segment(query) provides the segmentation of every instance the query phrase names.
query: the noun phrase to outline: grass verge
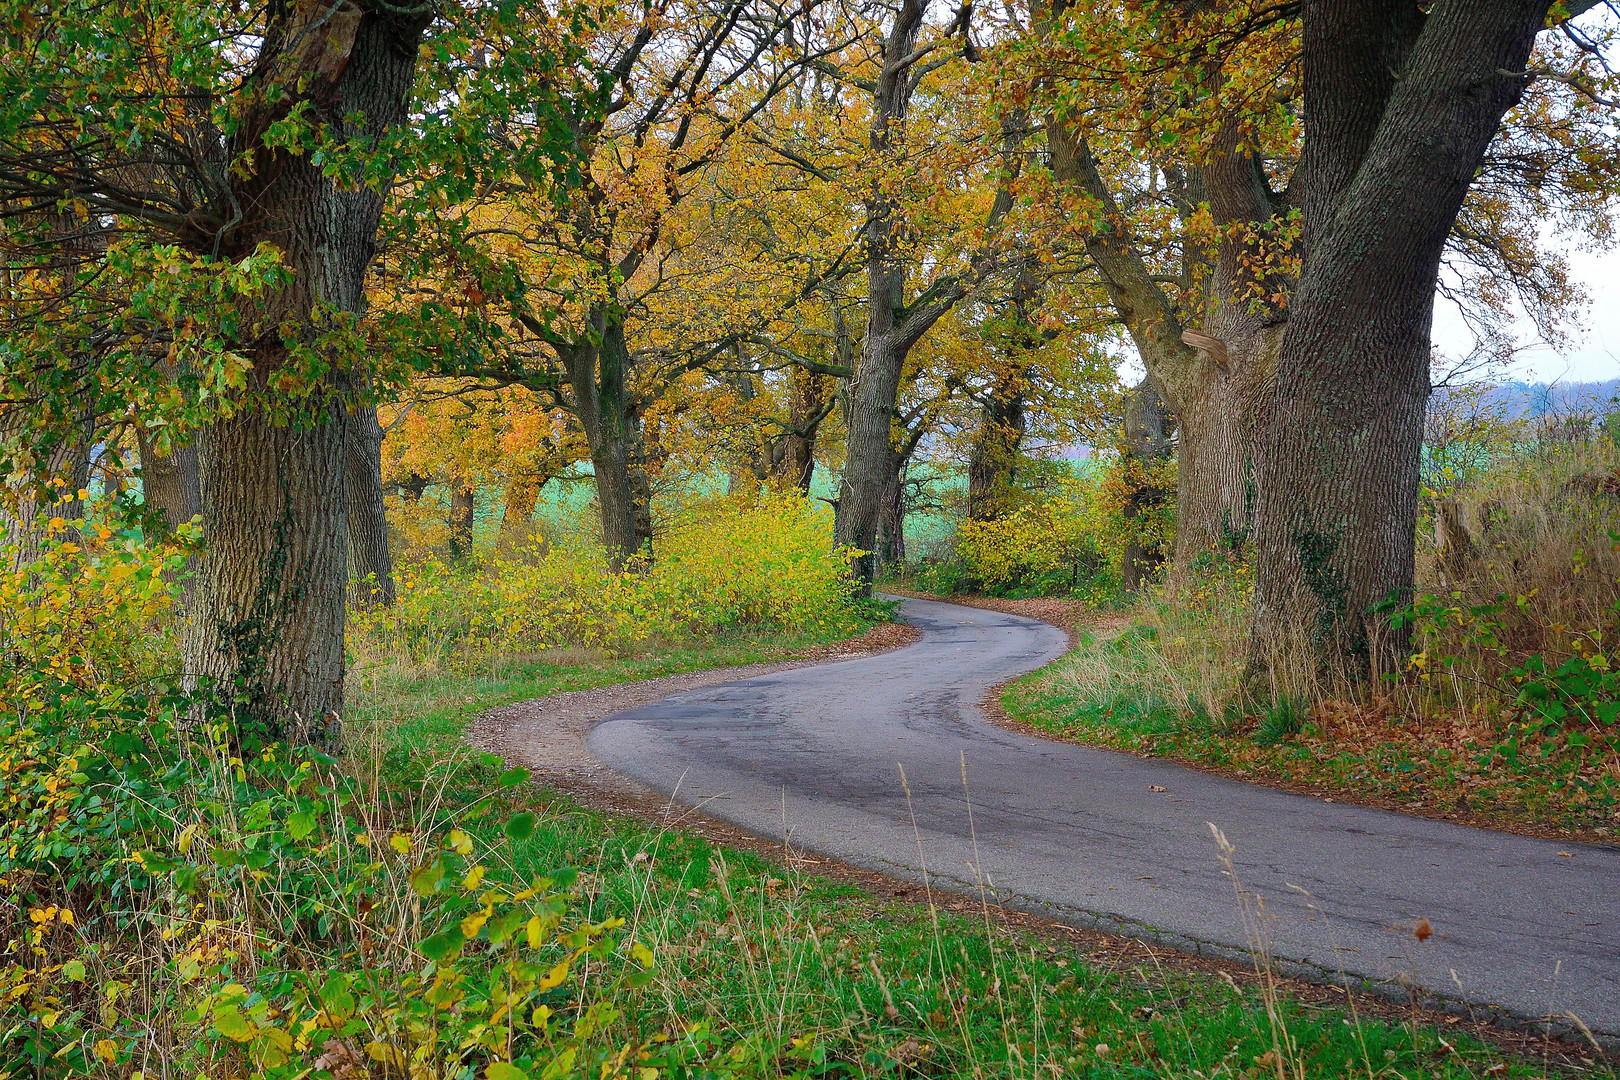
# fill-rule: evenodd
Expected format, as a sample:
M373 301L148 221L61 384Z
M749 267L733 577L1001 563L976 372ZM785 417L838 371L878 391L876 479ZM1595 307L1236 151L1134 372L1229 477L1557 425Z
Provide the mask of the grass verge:
M1620 817L1608 801L1600 801L1573 770L1579 762L1568 756L1528 753L1512 758L1495 751L1500 734L1482 724L1426 723L1422 712L1396 709L1378 698L1364 703L1331 698L1311 705L1286 698L1257 711L1227 708L1214 715L1202 702L1223 700L1220 650L1183 625L1157 625L1150 614L1122 630L1080 634L1077 648L1053 664L1010 683L1000 700L1008 718L1042 732L1093 745L1173 759L1250 781L1480 826L1537 835L1612 842Z

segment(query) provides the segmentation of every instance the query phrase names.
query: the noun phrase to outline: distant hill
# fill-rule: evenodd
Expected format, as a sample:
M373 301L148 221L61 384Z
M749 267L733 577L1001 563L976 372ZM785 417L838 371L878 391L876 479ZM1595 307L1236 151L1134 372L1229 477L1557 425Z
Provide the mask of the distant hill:
M1620 409L1620 377L1597 382L1542 383L1510 382L1495 385L1485 396L1487 402L1501 407L1509 418L1516 419L1584 413L1597 416L1605 415ZM1431 405L1443 405L1448 395L1457 392L1455 387L1436 388Z

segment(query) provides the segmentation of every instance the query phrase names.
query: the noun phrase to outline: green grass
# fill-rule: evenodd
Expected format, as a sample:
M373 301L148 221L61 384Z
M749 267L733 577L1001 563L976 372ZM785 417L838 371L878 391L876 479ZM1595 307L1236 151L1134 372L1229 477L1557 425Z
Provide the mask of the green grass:
M507 849L518 878L575 866L591 918L624 917L631 937L652 947L659 961L650 984L618 994L614 1037L640 1045L661 1036L686 1055L672 1077L768 1076L1107 1077L1475 1077L1505 1060L1499 1050L1455 1030L1393 1024L1281 996L1270 1011L1260 989L1161 969L1113 964L998 923L901 901L880 901L849 885L795 870L754 853L716 846L693 834L584 810L563 794L529 790L513 806L537 812L534 834ZM518 663L482 676L448 673L379 680L358 702L358 713L384 730L391 769L443 753L480 710L534 696L665 674L780 657L811 642L759 639L623 659L593 659L575 664ZM453 767L458 785L481 787L498 766L472 754ZM1540 1067L1509 1060L1507 1075L1539 1075ZM473 827L499 847L498 823L484 822Z
M1492 752L1492 741L1442 722L1416 720L1384 702L1327 701L1313 707L1294 698L1243 708L1230 699L1231 687L1220 682L1220 659L1156 627L1137 625L1106 641L1083 635L1081 645L1056 662L1009 684L1001 697L1010 718L1076 741L1217 767L1245 777L1305 785L1348 799L1384 799L1417 813L1467 814L1470 821L1510 828L1528 827L1589 830L1595 840L1612 836L1620 819L1610 798L1577 782L1576 769L1592 763L1574 754L1526 752L1513 761ZM1229 703L1208 709L1204 700Z

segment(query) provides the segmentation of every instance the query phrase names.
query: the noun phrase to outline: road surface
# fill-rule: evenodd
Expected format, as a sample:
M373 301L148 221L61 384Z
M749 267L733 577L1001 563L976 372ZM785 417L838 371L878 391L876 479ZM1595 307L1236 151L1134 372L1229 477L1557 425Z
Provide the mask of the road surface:
M872 870L969 892L984 879L1004 905L1219 956L1245 950L1258 925L1279 967L1297 974L1414 986L1455 1003L1524 1019L1573 1014L1608 1041L1620 1037L1620 847L1543 841L1338 803L1224 779L1168 763L1011 733L988 722L979 707L989 687L1060 657L1066 646L1062 631L1034 620L931 601L908 600L901 611L923 634L916 644L885 654L704 688L608 717L590 731L588 747L608 765L717 818ZM1263 897L1265 917L1248 922L1209 825L1222 830L1242 889ZM1414 931L1424 919L1433 933L1421 942Z

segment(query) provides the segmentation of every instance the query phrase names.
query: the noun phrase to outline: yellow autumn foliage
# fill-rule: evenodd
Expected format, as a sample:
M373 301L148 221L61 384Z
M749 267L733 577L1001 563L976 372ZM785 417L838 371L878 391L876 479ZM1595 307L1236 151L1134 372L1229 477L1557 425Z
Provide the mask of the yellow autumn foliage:
M559 544L490 560L477 570L453 566L431 558L401 570L396 605L390 609L354 613L349 631L357 648L408 656L414 661L481 662L493 656L527 654L567 646L623 651L651 641L679 643L729 629L755 628L790 632L827 632L855 628L848 555L832 547L830 510L795 493L765 492L749 503L720 498L691 508L660 538L653 566L619 574L608 571L603 551L580 544Z
M115 533L96 524L56 518L41 533L0 549L0 698L16 709L25 708L42 686L63 684L94 693L109 693L172 668L177 659L173 613L176 589L165 577L183 566L190 526L180 530L186 540L148 545L135 534Z

